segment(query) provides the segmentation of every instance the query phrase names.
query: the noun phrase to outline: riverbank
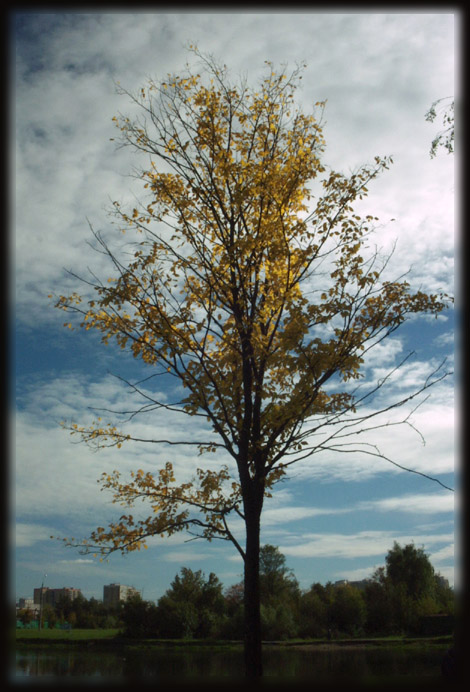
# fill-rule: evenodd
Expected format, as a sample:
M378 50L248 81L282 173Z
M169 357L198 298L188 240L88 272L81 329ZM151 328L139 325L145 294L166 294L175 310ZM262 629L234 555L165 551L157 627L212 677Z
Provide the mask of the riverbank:
M16 645L41 647L68 646L95 650L99 649L134 648L164 648L192 650L204 648L231 650L241 649L244 644L240 641L227 640L193 639L140 639L128 638L122 635L119 630L76 630L16 630L15 641ZM434 637L384 637L357 639L336 639L292 640L266 641L262 643L265 648L274 648L312 650L355 649L417 647L442 647L447 645L451 647L453 643L453 637L449 635Z

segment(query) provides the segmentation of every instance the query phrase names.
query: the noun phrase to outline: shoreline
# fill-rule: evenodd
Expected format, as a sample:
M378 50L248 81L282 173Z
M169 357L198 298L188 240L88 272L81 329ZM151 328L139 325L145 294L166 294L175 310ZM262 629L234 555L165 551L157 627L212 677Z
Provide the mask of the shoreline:
M194 650L207 648L218 649L243 649L243 642L239 640L199 640L195 639L180 640L134 639L122 636L100 637L73 638L69 633L64 633L63 637L50 638L29 636L23 637L17 633L14 642L14 647L38 647L42 648L69 647L92 650L116 648L127 648L190 649ZM322 640L290 641L263 641L263 648L314 650L360 649L435 646L440 648L453 645L453 635L430 637L399 637L390 639L384 638Z

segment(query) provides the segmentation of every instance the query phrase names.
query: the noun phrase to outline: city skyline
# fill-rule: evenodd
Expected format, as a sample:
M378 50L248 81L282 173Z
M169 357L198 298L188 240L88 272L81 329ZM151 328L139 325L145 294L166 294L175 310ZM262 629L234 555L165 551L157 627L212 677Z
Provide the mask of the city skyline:
M104 604L109 603L114 603L116 599L110 598L106 599L106 587L119 587L126 590L126 597L130 595L139 594L142 600L146 600L140 592L131 585L111 584L109 585L103 585L103 594L101 599L92 596L95 600L102 601ZM354 580L342 579L331 582L334 586L341 586L347 584L361 590L372 580L372 574L371 577L366 577L360 580ZM32 596L17 596L16 602L21 609L21 603L30 601L34 605L39 605L40 601L35 599L35 593L41 589L36 587ZM55 588L53 587L48 590L65 592L68 591L74 591L79 592L83 597L82 589L74 587L63 587ZM449 582L445 577L436 575L440 584L448 588ZM126 598L119 598L118 600L126 600ZM50 587L42 587L47 590ZM157 603L158 599L152 602ZM168 589L172 588L169 584Z
M41 587L35 587L33 590L33 595L26 596L17 594L16 599L17 603L30 600L36 605L41 604L41 591L44 602L54 604L62 596L71 598L72 601L80 595L84 596L81 588L68 586L56 587L47 586L43 584ZM116 599L112 591L117 589L117 600L126 600L127 597L136 593L141 593L134 586L115 583L103 585L102 592L102 599L103 603L110 602L114 602Z

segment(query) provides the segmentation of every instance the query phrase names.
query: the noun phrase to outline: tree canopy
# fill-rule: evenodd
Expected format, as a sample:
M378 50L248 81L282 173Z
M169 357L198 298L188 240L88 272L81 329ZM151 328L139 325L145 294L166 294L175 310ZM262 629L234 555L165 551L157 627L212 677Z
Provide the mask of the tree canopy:
M275 73L271 64L257 91L244 84L230 85L227 69L200 55L207 73L170 76L160 83L152 81L135 96L127 93L142 111L142 119L115 118L123 143L150 156L149 165L139 173L149 196L130 212L113 203L123 233L131 229L142 235L131 261L125 264L113 254L99 233L93 233L102 251L109 255L115 274L105 282L93 281L96 297L83 307L80 295L62 296L57 304L62 310L82 316L81 328L100 330L105 345L113 338L160 374L173 376L188 393L172 406L146 396L145 410L169 409L208 420L213 433L211 440L147 440L153 442L192 444L205 453L224 448L236 462L238 477L228 487L231 477L226 466L216 471L198 471L194 483L171 486L175 479L170 461L156 474L139 471L123 483L118 472L102 477L103 485L129 504L143 495L153 500L154 517L137 526L129 516L109 532L100 529L93 535L94 543L127 550L139 549L145 536L199 524L203 537L228 536L225 514L238 509L250 486L268 488L285 473L288 464L326 448L311 441L316 432L355 412L361 402L346 385L359 377L364 354L392 333L413 313L439 313L445 306L445 297L411 291L408 281L381 281L378 252L364 258L365 240L373 229L374 216L363 218L354 213L353 203L367 195L367 185L389 166L390 159L377 157L374 164L363 166L350 176L327 170L320 160L324 147L321 123L322 103L316 104L321 116L306 115L293 103L301 68L289 75ZM131 436L99 418L91 427L71 425L89 444L121 446ZM202 521L190 518L187 510L176 512L181 504L209 510ZM323 172L323 193L314 199L311 183Z
M388 553L386 557L386 573L387 577L394 586L403 585L407 594L416 599L423 595L429 594L434 589L434 570L427 556L422 548L416 548L412 543L401 547L396 541L393 547Z

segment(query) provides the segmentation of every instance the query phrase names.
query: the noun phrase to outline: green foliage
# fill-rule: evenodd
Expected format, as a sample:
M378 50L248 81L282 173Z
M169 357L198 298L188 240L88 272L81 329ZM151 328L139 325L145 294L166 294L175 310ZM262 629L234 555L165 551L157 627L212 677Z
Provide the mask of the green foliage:
M224 595L225 613L223 620L221 624L220 637L227 639L242 639L244 630L244 592L243 581L233 585L226 590Z
M394 612L390 589L381 577L385 571L381 568L367 586L364 594L367 616L366 615L365 630L371 634L382 634L390 631L394 616Z
M34 618L33 610L26 608L19 611L18 611L17 615L17 619L25 626L31 623Z
M158 610L154 603L143 601L139 595L130 598L124 603L122 613L122 618L124 625L124 632L126 636L138 638L151 637L157 637L159 634L158 624L159 626Z
M438 574L434 576L435 581L434 594L435 602L437 603L440 614L455 614L455 599L453 590L446 585L441 576Z
M265 605L261 604L261 626L262 636L264 640L281 640L294 638L298 636L297 608L294 610L289 602L278 602L277 604Z
M42 621L43 627L46 622L49 629L54 629L57 622L57 615L55 610L52 606L47 604L43 607L42 612Z
M261 603L261 626L263 638L273 640L292 638L298 636L298 618L300 595L298 583L291 569L287 568L285 558L278 548L272 545L266 544L260 548L260 581Z
M192 638L198 626L198 611L193 603L178 602L172 599L167 596L163 596L159 601L158 606L158 612L161 617L160 621L159 632L163 638Z
M56 628L52 630L48 629L39 630L37 629L27 629L17 630L16 635L16 640L34 640L39 639L49 641L53 640L56 641L61 640L78 642L89 641L97 641L111 639L119 635L119 630L114 628L112 629L76 629L68 630Z
M265 604L274 604L278 602L295 602L298 598L300 594L298 583L291 569L287 568L285 558L277 547L267 544L260 548L260 580L261 602Z
M366 626L372 633L399 632L418 633L420 628L420 621L423 616L439 614L452 614L454 609L454 600L453 591L436 575L427 555L422 548L417 548L412 544L401 546L395 542L385 559L386 566L377 570L366 590L367 615Z
M327 604L320 595L315 587L321 587L321 584L314 584L301 598L301 606L299 610L299 636L303 638L321 638L326 636L328 627L328 611Z
M332 627L336 630L351 636L362 634L367 615L365 602L361 592L357 589L347 584L336 588L333 601L330 607L330 622Z
M308 590L301 592L292 570L287 567L285 558L276 546L264 545L260 552L260 584L262 595L261 618L262 636L265 641L298 638L316 638L420 634L423 617L437 615L452 615L454 611L454 592L440 576L436 575L427 555L412 544L401 546L395 543L386 556L385 565L377 569L362 590L350 584L313 583ZM54 607L44 606L43 619L51 627L68 622L73 628L84 628L95 631L120 627L126 636L137 638L200 639L206 638L240 640L244 632L244 590L242 582L231 586L223 592L221 583L213 572L206 578L202 572L183 567L173 580L169 588L156 604L137 596L117 605L105 605L93 598L61 599ZM20 611L18 617L24 623L31 617L30 611Z
M43 613L43 620L57 624L69 624L72 628L89 629L113 629L121 626L121 619L120 615L122 608L122 604L116 605L106 605L94 598L86 599L81 594L73 600L67 597L61 597L54 606L46 606L52 609L53 615L51 621Z
M395 542L392 550L389 551L386 557L386 575L392 585L396 587L401 583L404 587L406 595L415 600L423 596L434 595L435 580L434 577L434 569L428 559L422 548L416 549L414 545L410 544L402 547Z
M210 573L207 581L201 571L194 572L190 569L183 567L172 583L170 588L158 602L159 631L161 636L165 638L201 638L217 636L222 625L225 608L225 603L222 593L222 585L214 573Z

